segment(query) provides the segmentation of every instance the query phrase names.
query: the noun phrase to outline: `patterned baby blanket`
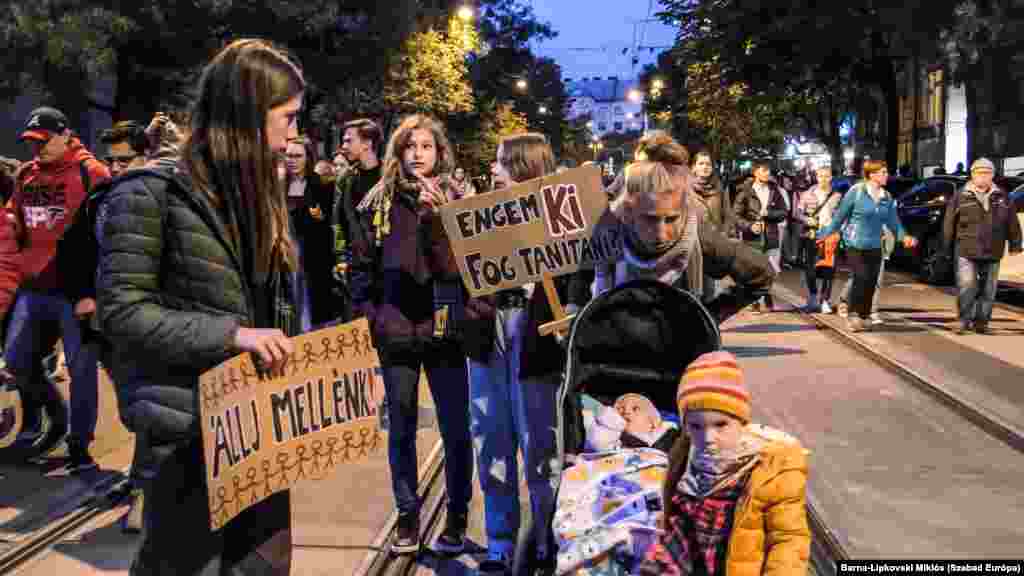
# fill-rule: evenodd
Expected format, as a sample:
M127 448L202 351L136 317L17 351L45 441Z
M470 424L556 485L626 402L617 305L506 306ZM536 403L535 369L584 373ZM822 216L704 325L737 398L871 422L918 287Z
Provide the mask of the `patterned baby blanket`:
M668 465L667 455L659 450L640 448L579 455L575 465L563 471L553 526L559 549L557 560L557 575L615 576L633 574L647 549L659 533L658 525L662 515L662 491Z

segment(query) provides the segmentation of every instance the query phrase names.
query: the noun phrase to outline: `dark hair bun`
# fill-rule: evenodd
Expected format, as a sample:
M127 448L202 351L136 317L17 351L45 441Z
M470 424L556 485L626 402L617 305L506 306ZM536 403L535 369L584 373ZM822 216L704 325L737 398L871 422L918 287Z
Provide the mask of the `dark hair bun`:
M640 140L639 149L646 155L648 161L666 164L688 166L690 157L688 150L676 141L667 133L663 131L654 131Z

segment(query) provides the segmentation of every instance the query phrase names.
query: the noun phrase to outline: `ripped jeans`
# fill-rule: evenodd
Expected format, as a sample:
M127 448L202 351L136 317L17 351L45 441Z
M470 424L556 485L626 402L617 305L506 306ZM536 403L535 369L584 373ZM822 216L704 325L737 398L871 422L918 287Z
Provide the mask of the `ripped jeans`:
M519 380L519 371L522 348L522 332L526 324L526 312L520 308L498 310L504 334L500 334L487 364L469 360L471 433L477 458L478 473L485 504L485 527L489 551L513 556L520 524L519 473L517 452L521 448L526 467L525 472L538 546L547 545L548 524L553 515L556 483L562 470L557 458L555 417L558 382L557 375L550 378Z

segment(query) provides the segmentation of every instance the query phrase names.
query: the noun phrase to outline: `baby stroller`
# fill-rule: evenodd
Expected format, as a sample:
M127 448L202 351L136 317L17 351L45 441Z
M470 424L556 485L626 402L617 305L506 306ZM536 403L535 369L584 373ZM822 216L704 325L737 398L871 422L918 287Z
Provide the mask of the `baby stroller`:
M589 538L613 515L624 519L643 517L650 519L661 511L661 480L667 467L667 454L654 450L641 449L587 456L583 453L584 439L582 396L587 395L609 407L621 394L634 393L647 397L666 418L676 418L676 390L685 368L700 355L720 348L720 335L716 321L699 300L689 293L655 281L635 281L600 295L583 308L573 324L569 341L567 365L559 400L559 457L564 463L566 454L579 455L577 462L592 456L591 464L597 467L619 464L636 469L637 475L613 475L587 482L586 469L578 465L566 468L559 484L558 506L551 530L553 549L559 549L559 573L592 574L626 574L628 559L616 558L623 553L635 555L621 546L600 547L600 538ZM599 516L612 509L616 511L601 518L576 518L582 525L570 528L575 512L563 509L566 502L600 510ZM600 555L601 568L580 566L581 556ZM646 497L629 498L640 493L630 478L647 484ZM579 537L583 542L566 549L566 536ZM614 539L624 534L612 530L601 537ZM601 503L594 491L602 492L612 500ZM647 543L639 542L635 549L645 548Z

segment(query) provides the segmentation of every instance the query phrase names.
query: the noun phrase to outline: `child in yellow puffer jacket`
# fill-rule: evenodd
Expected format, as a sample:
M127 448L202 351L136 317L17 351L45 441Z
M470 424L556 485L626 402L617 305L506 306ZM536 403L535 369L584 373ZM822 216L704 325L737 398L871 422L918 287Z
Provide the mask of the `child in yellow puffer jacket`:
M750 423L750 394L744 384L744 375L732 353L720 351L702 355L686 369L676 397L685 431L671 451L664 493L664 534L648 550L639 573L677 575L704 574L712 576L806 575L811 544L806 512L807 453L795 438L776 430Z

